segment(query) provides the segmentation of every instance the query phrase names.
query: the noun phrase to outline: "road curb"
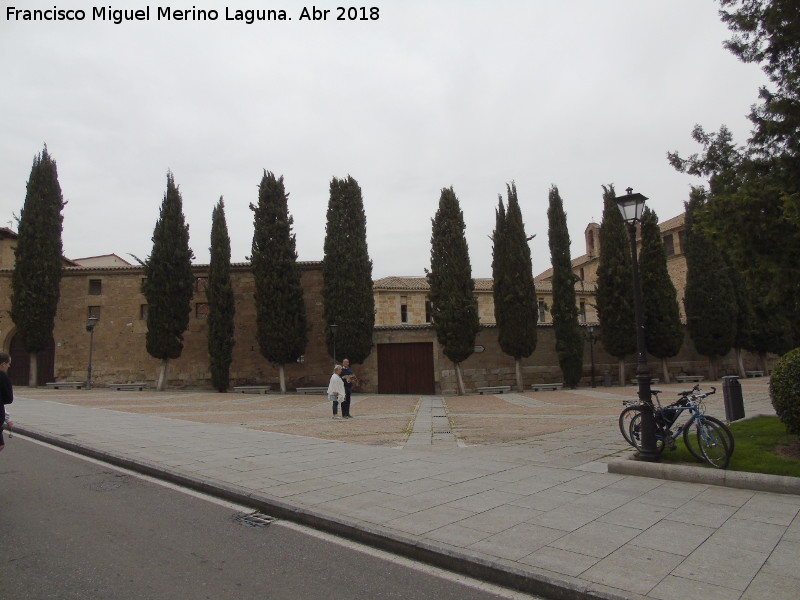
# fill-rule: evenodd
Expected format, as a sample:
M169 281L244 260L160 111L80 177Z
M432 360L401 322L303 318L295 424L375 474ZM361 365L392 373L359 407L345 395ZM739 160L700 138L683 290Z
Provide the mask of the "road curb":
M13 432L91 458L175 484L221 499L252 507L270 516L300 524L369 546L454 572L519 591L555 600L645 600L638 594L621 594L615 589L531 567L526 570L443 544L437 545L423 539L404 535L373 524L350 520L311 509L298 507L275 498L253 492L244 488L191 476L160 466L89 447L76 442L16 425Z
M673 465L662 463L652 463L643 461L633 458L608 462L608 473L647 477L675 481L705 484L775 493L800 495L800 478L793 477L707 468L700 466Z

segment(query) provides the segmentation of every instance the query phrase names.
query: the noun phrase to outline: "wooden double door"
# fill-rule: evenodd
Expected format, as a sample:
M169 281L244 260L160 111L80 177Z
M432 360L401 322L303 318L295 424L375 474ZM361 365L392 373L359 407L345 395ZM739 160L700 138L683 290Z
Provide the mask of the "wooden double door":
M382 394L418 394L431 395L435 394L433 342L416 342L414 343L386 343L377 345L378 373L378 392Z
M30 373L30 354L25 350L23 341L18 333L11 340L9 352L12 361L8 374L14 386L28 386ZM50 346L37 354L37 386L43 386L49 382L54 381L55 342L51 340Z

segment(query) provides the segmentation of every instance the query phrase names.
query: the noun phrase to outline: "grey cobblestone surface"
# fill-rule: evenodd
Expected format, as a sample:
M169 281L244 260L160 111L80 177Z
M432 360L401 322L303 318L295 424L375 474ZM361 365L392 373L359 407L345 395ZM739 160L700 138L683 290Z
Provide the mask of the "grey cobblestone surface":
M408 421L407 398L355 397L352 421L332 424L323 401L300 414L291 406L297 396L248 398L195 393L30 390L19 387L11 412L21 432L219 495L245 501L280 518L291 519L528 592L556 598L684 599L688 596L742 600L798 598L800 586L800 495L763 492L758 481L748 487L724 487L701 479L690 482L609 472L608 464L628 458L632 451L620 438L616 421L621 398L635 396L635 388L607 388L508 395L506 413L458 415L453 398L419 397ZM473 430L500 431L512 424L549 428L547 433L472 445L462 422ZM773 412L766 393L766 380L746 381L744 387L748 415ZM401 444L374 436L366 443L354 443L362 429L384 422L409 427ZM238 423L230 401L240 403L273 402L272 411L287 410L280 419L264 411ZM589 419L575 408L598 398L613 407ZM294 434L258 429L268 423L292 424ZM721 394L707 405L710 413L723 415ZM346 441L334 439L339 433L321 427L347 427ZM5 452L25 451L11 440ZM190 416L177 414L189 406Z

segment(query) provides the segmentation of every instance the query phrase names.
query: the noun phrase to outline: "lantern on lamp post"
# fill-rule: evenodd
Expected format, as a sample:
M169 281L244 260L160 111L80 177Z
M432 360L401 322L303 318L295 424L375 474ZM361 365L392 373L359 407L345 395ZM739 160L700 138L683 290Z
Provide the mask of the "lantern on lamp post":
M626 195L615 198L621 214L627 225L630 239L632 264L637 352L638 356L636 377L638 385L638 394L639 400L646 408L641 411L641 447L640 454L642 459L648 461L659 461L659 455L656 445L656 431L651 394L649 367L647 363L642 300L641 282L638 264L636 237L636 223L640 222L645 206L646 197L640 193L636 193L629 187Z

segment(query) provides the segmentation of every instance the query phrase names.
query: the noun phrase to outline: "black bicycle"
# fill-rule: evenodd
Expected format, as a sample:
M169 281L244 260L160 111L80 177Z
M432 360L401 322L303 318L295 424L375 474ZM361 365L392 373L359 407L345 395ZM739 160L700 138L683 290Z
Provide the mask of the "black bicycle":
M627 439L637 450L641 451L641 419L643 410L652 410L656 427L656 448L659 453L666 447L675 450L675 440L682 435L684 444L692 455L701 462L705 461L717 468L727 468L734 449L734 438L728 427L718 419L705 414L703 400L717 391L713 386L710 392L700 393L697 384L692 390L681 392L677 401L667 406L661 407L658 398L659 390L653 390L654 404L639 403L628 407L622 411L630 413ZM680 424L673 432L672 428L683 412L689 413L689 419Z

